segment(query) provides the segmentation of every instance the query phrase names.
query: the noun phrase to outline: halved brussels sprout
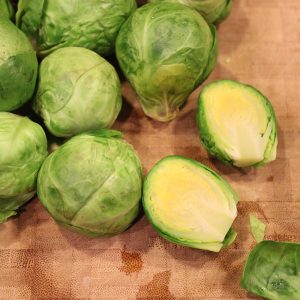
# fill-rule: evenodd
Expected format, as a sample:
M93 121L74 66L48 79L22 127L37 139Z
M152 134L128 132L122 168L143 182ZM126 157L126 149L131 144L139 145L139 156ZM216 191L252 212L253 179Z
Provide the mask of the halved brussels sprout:
M14 15L14 10L12 6L12 5L9 0L0 0L0 17L3 17L9 19L13 19Z
M139 96L140 102L145 114L159 121L168 121L175 118L180 108L190 94L200 83L206 79L214 67L216 59L217 46L216 33L213 25L209 26L203 18L194 10L180 4L168 3L155 4L151 3L143 6L136 11L121 28L116 44L116 54L121 67L125 75Z
M15 215L17 209L32 198L35 194L37 174L43 162L47 155L47 140L44 132L40 125L36 124L26 117L22 117L11 113L4 112L0 112L0 223L4 222L8 217Z
M124 141L120 132L102 129L88 132L72 138L51 154L44 162L38 176L38 197L53 218L60 224L79 233L94 237L101 236L108 236L120 233L129 227L138 214L141 195L142 179L142 170L140 161L132 146Z
M16 24L20 28L33 40L39 55L44 56L49 54L55 50L63 47L74 46L87 48L95 51L102 55L108 55L114 52L115 39L122 24L136 8L136 4L135 0L57 0L45 1L47 0L20 0L18 4L18 10L16 16Z
M149 2L154 3L171 2L176 3L180 3L195 9L205 18L207 22L212 23L219 23L226 19L230 13L231 8L232 4L232 0L149 0Z
M198 111L197 120L201 138L204 145L210 154L215 156L225 163L240 167L257 166L261 166L271 161L275 160L277 148L277 131L275 114L271 104L265 96L253 87L235 81L227 80L220 80L209 84L204 87L199 96Z
M114 122L120 111L122 103L120 82L117 74L114 68L104 59L94 52L84 48L72 47L67 47L56 51L44 59L40 66L38 85L38 89L34 105L34 109L44 120L45 124L51 133L60 137L68 137L87 130L105 128L110 127Z
M236 205L238 201L238 197L228 183L212 170L205 166L193 160L178 156L168 156L158 162L150 171L144 183L143 198L143 204L145 212L149 220L160 235L171 242L190 247L218 252L224 247L229 245L234 241L236 234L231 226L237 214L237 210Z
M30 43L24 33L20 30L10 21L6 18L0 17L0 95L0 111L11 111L20 107L32 97L35 87L38 64L36 55Z

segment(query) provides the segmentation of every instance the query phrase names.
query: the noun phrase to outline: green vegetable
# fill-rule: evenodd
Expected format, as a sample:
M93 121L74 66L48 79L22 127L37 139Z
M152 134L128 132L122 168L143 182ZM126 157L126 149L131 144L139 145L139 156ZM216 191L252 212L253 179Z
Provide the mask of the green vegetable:
M144 210L149 220L160 235L166 239L174 243L194 248L203 249L218 252L223 248L231 244L235 239L236 233L231 226L237 214L237 210L236 205L238 201L238 197L228 183L212 170L196 161L179 156L168 156L159 161L149 172L144 183L143 194L143 202Z
M180 108L194 89L207 78L214 67L216 61L217 43L214 25L209 26L201 16L194 10L180 4L168 3L160 4L147 4L138 9L127 21L122 27L118 36L116 44L116 52L119 63L125 75L139 96L141 105L146 115L160 121L168 121L176 117Z
M47 142L45 134L41 127L26 117L17 116L11 113L4 112L0 112L0 223L4 222L9 217L15 215L17 209L32 198L35 194L37 174L43 162L47 155Z
M14 11L12 6L9 0L0 0L0 19L1 17L9 19L13 19L14 15Z
M254 238L257 243L262 241L264 238L265 233L266 225L258 219L252 214L250 214L249 220L250 218L250 223L252 234Z
M30 99L33 94L35 86L38 65L36 55L30 43L24 34L11 22L8 19L0 17L0 95L0 111L11 111L20 107Z
M207 22L212 23L219 23L227 18L227 17L230 13L231 8L232 4L232 0L149 0L149 2L154 3L161 3L165 2L180 3L195 9L205 18Z
M122 140L121 132L103 129L88 132L74 137L61 146L46 159L39 173L38 180L38 196L44 206L55 220L60 224L70 229L92 237L113 235L121 232L128 228L138 214L141 195L142 177L142 170L140 161L132 146Z
M277 148L277 131L275 114L271 104L266 97L253 87L235 81L227 80L220 80L206 85L202 90L199 96L198 111L197 120L201 138L204 145L210 154L216 157L225 163L240 167L257 166L261 166L275 159Z
M18 4L18 10L16 16L16 20L17 26L23 30L33 41L36 46L38 54L42 56L48 55L55 50L63 47L74 46L87 48L95 51L102 55L110 55L113 51L116 37L121 26L129 16L136 8L136 4L135 0L66 0L53 0L49 1L43 0L20 0Z
M241 286L248 291L268 299L275 300L296 300L300 299L300 243L291 243L268 241L262 241L252 250L246 263L241 282Z
M63 137L68 137L87 130L110 127L114 122L120 111L122 103L120 82L117 74L113 67L104 59L95 53L87 49L74 47L68 47L57 50L42 61L40 67L38 89L34 105L35 111L40 114L50 132L56 136Z

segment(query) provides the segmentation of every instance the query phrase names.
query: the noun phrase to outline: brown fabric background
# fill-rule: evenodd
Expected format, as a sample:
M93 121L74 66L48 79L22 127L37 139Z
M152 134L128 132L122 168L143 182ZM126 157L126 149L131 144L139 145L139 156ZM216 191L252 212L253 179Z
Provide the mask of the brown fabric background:
M244 172L225 166L213 159L209 159L199 141L195 120L196 100L199 90L195 91L177 119L167 124L163 124L150 120L144 116L128 83L123 82L124 108L114 127L124 132L126 140L134 145L140 155L146 173L157 160L169 154L180 154L203 162L227 178L240 195L239 214L234 224L239 236L231 247L217 254L185 248L168 243L159 237L144 217L125 233L109 239L89 239L63 229L55 224L36 199L27 205L19 217L15 218L0 226L0 299L187 299L259 299L248 294L238 286L244 261L254 243L249 231L248 214L253 212L268 225L266 234L268 239L300 242L300 43L300 0L235 0L230 18L218 28L219 38L219 52L218 65L207 81L223 78L235 79L254 85L269 97L276 111L279 125L279 144L277 160L263 168Z

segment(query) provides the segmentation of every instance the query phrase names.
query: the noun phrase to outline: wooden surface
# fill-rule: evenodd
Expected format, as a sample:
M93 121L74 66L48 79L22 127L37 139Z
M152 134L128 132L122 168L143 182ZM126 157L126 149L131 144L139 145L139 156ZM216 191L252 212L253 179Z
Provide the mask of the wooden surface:
M244 261L254 243L249 231L248 214L252 211L267 224L267 238L285 241L300 241L300 54L300 0L235 0L230 18L218 28L219 38L219 52L218 65L207 81L223 78L236 79L255 86L268 96L275 108L279 125L279 147L277 160L264 168L240 172L208 158L199 141L195 120L196 100L199 90L194 92L178 118L171 123L163 124L150 120L144 116L128 83L123 82L123 91L126 102L115 127L124 132L127 140L134 145L142 160L145 172L159 159L170 154L178 154L193 158L207 164L228 179L242 199L238 206L239 214L234 224L239 236L231 247L217 254L175 246L161 239L143 217L125 233L109 239L89 239L63 229L55 224L36 199L27 205L19 216L0 226L0 299L189 299L259 299L248 294L238 286Z

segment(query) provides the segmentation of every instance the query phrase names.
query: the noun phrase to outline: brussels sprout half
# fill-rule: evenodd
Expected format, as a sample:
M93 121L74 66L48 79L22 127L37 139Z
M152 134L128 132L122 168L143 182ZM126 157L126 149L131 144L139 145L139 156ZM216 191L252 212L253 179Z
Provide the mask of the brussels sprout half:
M16 214L16 210L34 196L36 187L36 181L38 172L43 162L47 155L47 140L44 132L40 125L36 124L26 117L17 116L11 113L4 112L0 112L0 223L4 222L9 217Z
M11 111L20 107L32 97L35 87L38 64L36 55L30 43L24 33L17 28L12 22L5 18L0 17L0 95L0 111Z
M43 60L40 66L38 88L34 105L34 109L44 120L46 126L53 135L60 137L68 137L88 130L104 128L110 127L114 122L120 111L122 103L120 82L117 74L114 68L104 59L94 52L84 48L74 47L68 47L57 50Z
M160 235L166 239L174 243L190 247L218 252L224 247L229 245L234 241L236 234L231 226L237 214L237 210L236 205L238 201L238 197L228 183L212 170L205 166L193 160L178 156L168 156L159 161L149 172L144 183L143 196L143 204L145 212L149 220Z
M0 0L0 17L3 17L9 19L13 19L14 17L14 10L12 6L12 5L9 0Z
M118 234L128 228L138 214L141 195L142 179L142 170L140 161L132 146L124 141L120 132L105 129L92 131L73 137L50 155L43 164L38 177L38 197L44 206L56 222L72 230L85 235L94 237Z
M137 7L135 0L63 0L53 0L49 1L41 0L20 0L18 4L18 10L16 16L16 24L20 28L32 39L40 56L45 56L57 49L70 46L75 46L87 48L95 51L102 55L108 55L113 53L116 36L122 24Z
M149 0L149 2L154 3L170 2L175 3L180 3L190 7L197 10L206 20L207 22L216 24L221 22L227 18L230 13L232 4L232 0Z
M201 138L204 145L210 154L215 156L225 163L240 167L257 166L261 166L275 159L277 148L277 131L275 114L271 104L266 97L253 87L235 81L227 80L220 80L209 84L204 87L199 96L198 111L197 120Z
M180 108L190 94L200 83L206 79L214 67L216 61L217 43L214 25L209 26L203 18L196 11L181 4L167 3L156 4L152 3L140 7L123 25L119 33L116 44L116 52L119 63L125 75L137 93L142 107L146 115L160 121L168 121L175 118Z

